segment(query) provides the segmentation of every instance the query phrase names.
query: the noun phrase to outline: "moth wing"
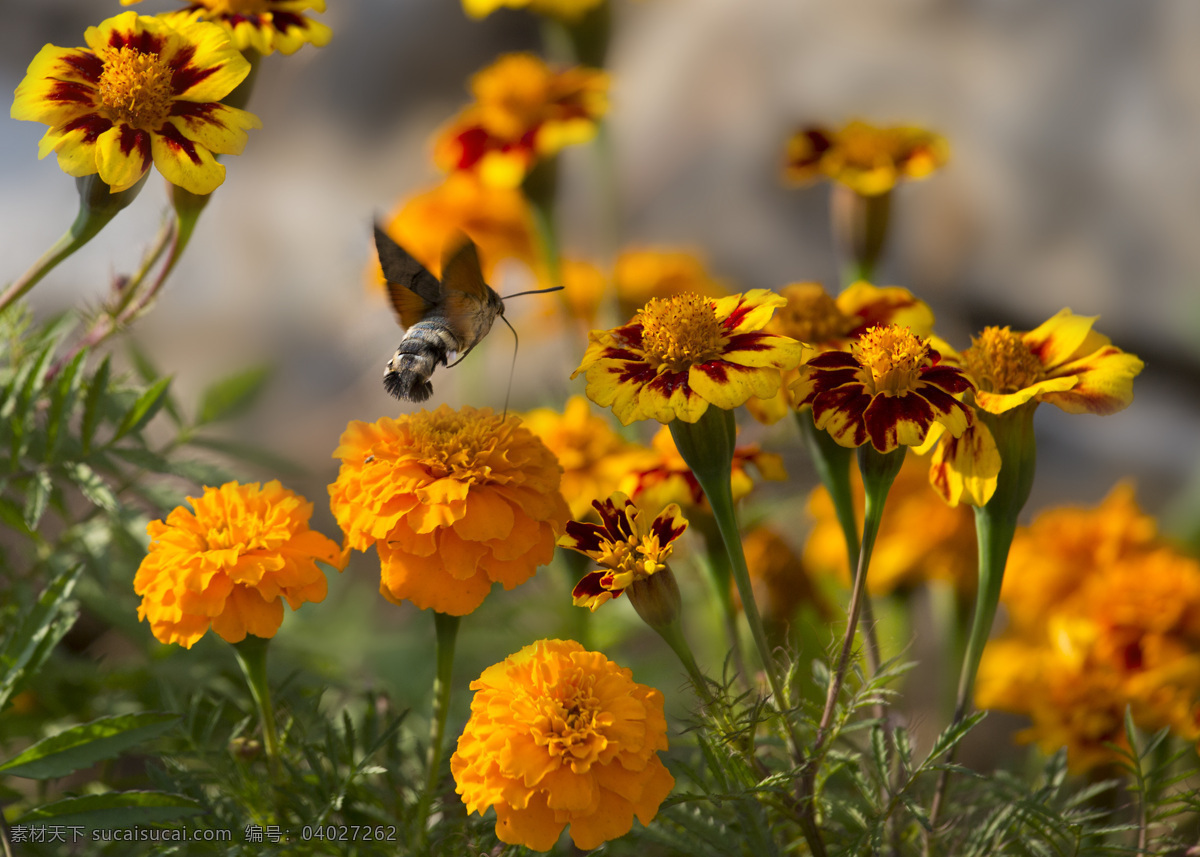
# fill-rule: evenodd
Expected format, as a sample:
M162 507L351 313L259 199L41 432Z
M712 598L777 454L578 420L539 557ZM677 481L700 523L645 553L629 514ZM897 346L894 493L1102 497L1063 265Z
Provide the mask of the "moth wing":
M499 297L484 280L475 244L464 236L461 243L450 250L444 263L441 283L444 312L447 321L461 343L467 346L467 352L488 331L495 316L502 305Z
M440 299L441 287L437 279L408 252L383 231L377 222L374 229L376 247L392 305L405 329L410 327L422 318Z

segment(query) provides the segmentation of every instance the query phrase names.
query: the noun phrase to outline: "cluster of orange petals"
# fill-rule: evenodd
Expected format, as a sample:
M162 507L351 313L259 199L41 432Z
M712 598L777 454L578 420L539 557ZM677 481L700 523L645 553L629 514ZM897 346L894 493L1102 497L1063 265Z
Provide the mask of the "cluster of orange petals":
M452 615L464 615L478 608L495 582L510 590L531 577L539 566L548 563L570 513L559 489L561 470L551 451L514 416L502 417L489 410L466 407L456 411L443 404L439 409L369 423L351 421L333 455L342 461L336 481L329 486L332 508L349 548L364 550L375 544L381 563L381 593L392 602L407 600L420 607Z
M546 852L553 847L566 826L576 847L588 850L628 833L636 816L643 825L650 823L675 782L656 753L668 747L662 693L633 681L631 672L573 641L541 640L485 670L470 686L475 691L469 719L451 761L451 769L468 813L496 809L496 835L504 842Z
M230 482L218 488L206 488L200 498L187 498L193 510L177 506L164 521L149 522L150 547L136 574L133 589L142 597L138 619L149 621L154 636L163 643L178 643L190 649L210 627L225 640L235 644L250 634L265 638L273 637L282 623L284 599L294 611L305 602L320 602L326 597L327 581L316 560L342 570L347 558L335 542L308 527L313 504L274 481L265 485Z
M863 196L872 196L888 192L900 181L926 178L949 160L949 145L941 135L913 126L878 127L855 119L839 129L811 125L795 133L788 141L784 174L789 181L807 183L823 177L844 185Z

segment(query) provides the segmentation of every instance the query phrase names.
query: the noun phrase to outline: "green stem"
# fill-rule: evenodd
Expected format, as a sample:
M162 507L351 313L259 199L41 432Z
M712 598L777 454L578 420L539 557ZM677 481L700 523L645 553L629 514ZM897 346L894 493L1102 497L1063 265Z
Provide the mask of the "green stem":
M858 280L873 281L876 267L885 247L890 219L892 191L870 196L861 195L844 185L835 182L831 191L830 208L832 226L841 266L843 289Z
M258 713L263 736L263 743L273 777L278 775L279 744L273 708L271 701L266 664L270 639L248 634L242 641L233 645L235 655L245 677L253 700Z
M428 819L434 795L438 788L448 713L457 635L461 617L435 612L434 616L437 642L436 663L436 672L433 690L433 706L431 724L431 736L426 783L419 800L416 818L420 828L419 840L424 844L428 833Z
M707 679L699 668L689 645L683 633L681 621L677 619L672 622L654 627L655 629L681 661L703 703L707 706L711 706L714 701Z
M739 627L737 611L732 596L733 577L728 553L714 516L701 513L693 517L693 523L702 536L705 544L708 561L705 565L710 584L720 608L727 635L734 666L745 687L749 688L748 675Z

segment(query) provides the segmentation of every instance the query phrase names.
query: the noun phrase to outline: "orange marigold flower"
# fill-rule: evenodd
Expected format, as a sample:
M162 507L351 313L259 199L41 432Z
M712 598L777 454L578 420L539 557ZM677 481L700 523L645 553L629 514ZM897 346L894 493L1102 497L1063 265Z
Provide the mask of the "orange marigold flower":
M588 397L601 406L610 406L624 426L643 418L668 423L675 419L694 424L711 405L730 411L752 396L772 397L781 383L780 370L797 367L803 358L804 344L762 330L775 308L785 303L781 296L761 289L713 300L692 293L650 300L630 323L610 331L590 331L588 349L572 378L586 372Z
M679 452L669 428L661 427L651 441L652 456L643 461L635 460L629 463L627 471L617 487L640 505L650 508L662 508L672 503L712 513L698 480ZM788 479L781 456L762 451L758 443L735 447L732 461L731 484L733 500L737 502L750 492L754 484L749 467L753 466L762 480L781 481Z
M209 21L219 25L226 31L232 44L239 51L254 50L266 56L277 50L289 56L305 44L312 44L318 47L326 45L333 35L329 27L306 16L305 11L325 12L325 0L189 0L185 0L185 7L174 12L162 13L158 16L174 24L195 20ZM121 0L121 5L134 5L142 0Z
M475 18L483 18L500 8L525 8L535 13L559 18L569 23L575 22L592 9L603 4L607 0L463 0L463 7L467 14Z
M932 336L934 316L928 305L901 287L877 287L865 281L857 281L833 298L821 284L815 282L793 283L780 290L787 303L777 311L766 327L767 331L808 343L819 353L832 350L849 351L853 341L872 326L894 324L908 326L917 336ZM774 424L791 410L789 388L798 378L798 372L788 371L778 394L770 399L750 399L746 408L756 419L766 424Z
M964 594L974 593L976 585L977 554L974 517L965 507L949 507L929 485L926 460L910 453L906 459L888 494L887 506L873 550L867 585L873 595L883 595L934 580L949 582ZM804 548L805 565L815 572L837 575L847 586L852 582L844 537L831 499L825 487L818 487L810 494L807 507L814 524ZM852 468L851 488L860 530L864 495L859 468Z
M701 255L697 251L679 249L635 247L621 251L614 264L613 277L621 317L630 316L652 299L672 297L689 293L711 298L725 297L732 291L727 284L716 278L709 272Z
M872 196L888 192L900 181L926 178L949 160L949 144L940 135L912 126L877 127L855 119L837 131L814 125L799 131L788 140L784 175L789 181L807 183L822 177L844 184L862 196Z
M39 159L57 151L60 168L70 175L80 177L95 174L116 193L131 188L154 164L169 182L197 194L209 194L224 181L225 167L215 160L214 154L240 154L247 140L247 129L262 127L255 115L219 103L249 74L250 66L218 26L202 22L182 22L177 26L129 11L84 31L88 47L62 48L46 44L34 59L16 90L11 117L50 125L39 145Z
M561 490L570 507L572 518L581 520L591 512L593 500L609 496L628 472L649 466L655 455L643 446L626 441L614 431L609 421L593 412L586 397L577 395L570 398L561 414L549 408L542 408L527 413L523 418L525 426L538 437L557 458L563 469Z
M406 601L450 615L466 615L478 607L496 581L509 590L530 578L539 566L552 560L555 540L568 519L568 508L559 490L561 470L551 451L514 416L504 418L487 409L463 408L455 412L445 404L433 412L423 411L395 419L383 418L374 423L350 422L333 456L342 462L336 482L329 486L332 508L349 548L364 550L375 544L381 563L381 593L392 602Z
M308 527L313 505L274 480L264 486L229 482L217 489L205 488L201 498L187 498L194 511L177 506L164 521L151 521L147 528L151 540L149 549L136 574L133 589L142 597L138 620L149 620L154 636L163 643L178 643L189 649L210 627L230 644L242 641L248 633L263 638L273 637L282 623L284 598L294 611L305 602L321 602L328 590L325 576L315 563L317 559L340 570L345 566L346 556L333 541Z
M595 135L598 121L607 111L608 76L602 71L577 66L556 71L532 53L508 54L473 77L471 87L476 100L439 133L434 145L434 161L445 171L476 171L486 185L510 188L518 187L531 167L540 159L552 156L566 146L588 141Z
M820 354L801 367L799 379L791 387L798 405L811 404L816 428L826 430L842 447L858 447L869 441L878 452L889 453L900 445L916 446L922 443L933 424L941 424L956 438L975 420L972 411L955 397L973 387L959 368L942 362L940 354L932 348L928 340L899 325L873 326L852 343L850 352L830 351Z
M573 520L567 524L566 532L557 544L585 555L603 567L586 575L573 589L573 603L593 611L640 581L666 569L666 560L673 552L673 543L686 529L689 523L683 518L679 505L672 504L663 509L653 521L624 494L615 491L607 500L594 500L593 505L601 520L599 525Z
M451 761L451 770L468 813L495 808L498 839L540 851L550 851L567 825L575 846L588 851L629 832L635 815L644 826L650 823L675 782L656 752L668 748L662 693L632 680L632 672L573 641L541 640L485 670L470 686L475 691L469 719Z

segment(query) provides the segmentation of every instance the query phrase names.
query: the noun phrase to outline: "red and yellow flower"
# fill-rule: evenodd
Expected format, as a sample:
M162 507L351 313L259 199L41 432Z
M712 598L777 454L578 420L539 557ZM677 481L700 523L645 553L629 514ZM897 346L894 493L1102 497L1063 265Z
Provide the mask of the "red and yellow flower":
M471 87L476 100L438 134L434 147L434 161L445 171L475 171L486 185L509 188L518 187L537 160L554 155L564 147L588 141L595 135L598 121L607 111L608 76L602 71L578 66L556 71L532 53L508 54L473 77Z
M495 582L510 590L531 577L539 566L552 560L555 541L568 519L568 508L559 490L561 470L551 451L514 416L504 417L468 407L455 411L444 405L434 412L422 411L396 419L383 418L374 423L350 422L334 455L342 462L336 482L329 486L332 508L349 548L364 550L375 544L381 563L381 593L393 603L408 600L421 607L452 615L465 615L478 607Z
M649 301L630 323L609 331L590 331L588 349L571 378L586 373L588 397L603 407L610 406L624 426L638 419L695 423L710 406L731 410L753 396L770 397L778 391L781 381L780 370L794 368L803 360L804 344L763 330L775 308L785 303L782 297L762 289L718 299L707 298L691 293Z
M212 22L224 28L237 51L255 50L266 56L277 50L289 56L305 44L312 44L318 47L326 45L332 37L332 31L324 24L313 20L304 13L308 11L325 12L325 0L193 0L189 2L183 8L172 12L163 13L158 16L176 25L195 20ZM122 5L134 5L142 0L121 0Z
M765 329L769 332L789 337L810 344L817 353L834 350L848 351L853 341L872 326L894 324L908 326L915 335L926 337L932 335L934 316L928 305L901 287L877 287L863 280L852 284L835 297L831 296L821 284L815 282L793 283L780 290L787 303L776 312ZM759 421L769 425L775 423L791 410L789 387L799 377L795 371L784 372L781 390L771 399L750 399L746 408Z
M250 72L250 65L231 45L220 27L204 22L182 22L177 26L129 11L87 29L83 37L89 47L63 48L47 44L34 58L16 92L11 117L50 125L40 143L39 158L56 151L61 169L75 177L97 174L114 193L131 188L154 165L171 182L195 194L209 194L224 181L225 167L214 159L216 154L240 154L247 140L247 130L262 126L254 115L220 103Z
M675 782L656 753L668 747L662 693L633 681L631 672L573 641L541 640L485 670L474 683L470 717L451 760L451 770L468 813L495 808L497 838L542 852L552 849L566 826L576 847L587 850L628 833L636 816L643 825L650 824Z
M322 602L328 589L324 573L315 565L318 560L340 570L345 566L346 556L335 542L308 527L313 505L274 480L264 486L231 482L216 488L205 488L201 498L187 498L193 510L177 506L164 521L149 522L150 547L136 574L133 589L143 598L138 611L139 620L148 620L155 637L163 643L178 643L189 649L210 627L228 643L240 642L249 634L265 638L273 637L282 623L284 599L294 611L306 602Z
M888 192L900 181L926 178L949 160L949 144L940 135L912 126L877 127L855 119L837 131L821 126L810 126L795 133L787 143L785 178L796 183L808 183L823 177L847 186L862 196L873 196Z
M673 543L686 530L688 523L683 517L679 505L671 504L652 520L625 495L616 491L609 498L592 502L602 523L593 524L573 520L567 524L566 533L558 540L558 545L584 554L602 567L586 575L573 589L573 604L595 611L602 604L621 595L624 591L657 573L667 571L666 560L673 552Z
M854 448L869 442L879 452L888 453L900 446L920 446L933 425L939 424L957 438L974 422L973 412L956 397L973 388L971 383L959 368L943 362L928 340L913 333L909 328L892 324L871 327L852 343L850 352L830 351L820 354L801 367L799 379L791 386L797 405L812 405L816 428L827 431L840 446Z

